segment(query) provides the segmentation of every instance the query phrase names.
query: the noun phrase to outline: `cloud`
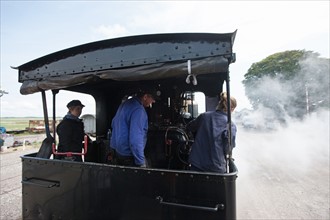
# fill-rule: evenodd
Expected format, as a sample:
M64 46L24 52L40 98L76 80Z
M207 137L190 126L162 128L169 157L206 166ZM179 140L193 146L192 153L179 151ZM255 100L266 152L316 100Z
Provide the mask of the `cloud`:
M9 93L8 95L4 95L1 99L1 117L15 116L15 117L36 116L42 116L43 114L42 104L41 99L41 95L39 94L35 94L31 95L28 97Z
M25 117L29 116L34 117L43 117L43 111L41 93L36 93L25 96L27 95L13 94L7 94L1 97L0 114L1 117ZM93 97L89 95L61 90L56 96L56 116L60 117L64 116L67 112L66 104L70 101L74 99L79 99L86 106L83 110L82 114L95 114L95 101ZM48 116L52 118L53 112L53 99L52 92L46 90L46 97Z
M95 28L93 28L93 32L100 35L105 38L114 38L128 35L130 34L128 30L124 26L119 24L107 25L102 24Z

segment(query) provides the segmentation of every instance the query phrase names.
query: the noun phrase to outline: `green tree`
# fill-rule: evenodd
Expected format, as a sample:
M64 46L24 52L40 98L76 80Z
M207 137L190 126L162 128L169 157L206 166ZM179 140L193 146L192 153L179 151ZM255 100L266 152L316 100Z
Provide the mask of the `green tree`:
M245 92L254 109L257 109L261 106L272 109L278 118L287 115L291 117L300 118L309 112L321 107L329 109L329 59L319 57L319 54L311 51L299 50L292 50L278 53L271 55L257 63L253 63L244 76L243 83L245 87Z

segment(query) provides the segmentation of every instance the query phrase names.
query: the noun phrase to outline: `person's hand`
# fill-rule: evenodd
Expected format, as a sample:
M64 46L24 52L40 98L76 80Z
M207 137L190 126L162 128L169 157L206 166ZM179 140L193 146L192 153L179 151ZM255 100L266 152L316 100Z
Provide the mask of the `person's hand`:
M92 142L93 142L89 135L85 133L86 137L87 135L87 140L90 145Z

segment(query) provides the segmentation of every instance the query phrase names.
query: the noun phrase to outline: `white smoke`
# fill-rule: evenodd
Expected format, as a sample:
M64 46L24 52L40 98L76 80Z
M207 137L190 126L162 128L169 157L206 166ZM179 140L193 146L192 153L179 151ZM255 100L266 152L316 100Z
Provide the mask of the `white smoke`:
M233 157L238 170L238 177L236 181L237 189L237 201L238 219L266 219L270 220L277 219L329 219L329 145L329 111L324 111L307 116L303 121L290 121L287 127L281 127L277 130L269 132L264 131L248 130L238 126L236 146L233 152Z
M236 146L232 153L238 170L237 188L238 214L238 219L329 219L329 145L330 141L329 116L329 60L321 60L311 58L300 62L301 72L297 78L293 78L290 82L277 78L264 77L253 90L259 97L272 101L276 100L277 105L270 105L266 107L261 105L255 110L244 110L234 113L233 118L238 127L236 139ZM299 115L306 115L303 117L289 117ZM298 99L293 99L298 95L303 95ZM302 98L307 90L306 99Z
M288 126L285 127L281 126L276 130L268 131L247 130L239 126L237 136L237 149L234 150L234 159L236 156L238 164L243 163L239 168L245 171L241 173L248 173L256 171L253 167L249 166L249 161L256 160L269 165L277 167L288 164L288 168L292 171L303 171L312 168L313 160L320 160L329 161L329 111L321 111L323 112L314 113L306 118L302 121L294 120L289 121Z
M258 84L252 91L265 101L269 100L277 105L270 105L271 107L260 105L254 110L244 110L234 113L233 118L239 129L237 135L237 150L235 148L233 158L238 157L238 163L244 163L239 168L249 174L259 168L251 167L249 161L263 161L272 167L285 167L289 170L303 172L309 170L313 164L313 160L322 160L324 165L329 166L329 106L326 105L329 101L329 59L318 58L315 54L300 61L301 72L295 77L290 80L282 80L286 76L279 75L272 78L268 76L259 79ZM305 92L305 88L301 88L301 85L308 85L311 97L309 104L303 97L309 98L304 93L301 95L299 91ZM289 117L298 112L305 117ZM294 99L299 95L300 99Z

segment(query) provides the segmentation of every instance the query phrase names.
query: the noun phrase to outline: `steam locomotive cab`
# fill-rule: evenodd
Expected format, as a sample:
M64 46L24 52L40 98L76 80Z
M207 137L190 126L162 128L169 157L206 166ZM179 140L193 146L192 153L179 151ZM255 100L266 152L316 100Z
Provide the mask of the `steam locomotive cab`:
M205 111L214 110L224 85L229 95L229 65L235 61L236 57L232 49L236 32L220 34L210 33L180 33L131 36L88 43L53 53L36 59L17 67L19 72L20 92L25 95L41 92L45 123L46 137L37 153L22 156L22 219L108 219L112 220L123 219L145 220L204 219L210 220L221 219L236 219L236 193L235 182L237 175L237 168L232 160L228 160L228 173L218 173L200 172L188 170L189 164L188 159L195 135L186 131L186 124ZM95 138L84 157L84 162L52 159L52 149L56 135L51 133L49 128L46 95L47 91L52 93L53 121L56 121L56 99L63 105L61 100L55 97L64 90L85 94L92 96L95 102ZM109 163L110 147L108 134L111 129L111 123L121 102L134 95L140 87L156 88L159 97L151 108L147 108L149 126L145 154L148 166L144 168L117 165ZM232 120L228 111L228 121Z

